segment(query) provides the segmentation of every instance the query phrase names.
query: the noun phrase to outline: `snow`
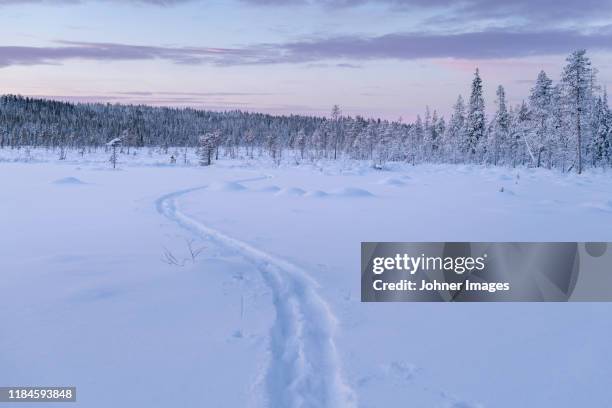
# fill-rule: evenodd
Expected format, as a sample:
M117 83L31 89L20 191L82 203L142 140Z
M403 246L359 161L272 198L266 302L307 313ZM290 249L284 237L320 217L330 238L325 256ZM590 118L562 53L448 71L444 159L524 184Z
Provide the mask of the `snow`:
M306 193L305 196L309 197L318 198L322 198L329 197L329 194L323 191L319 190L314 190Z
M317 292L317 285L306 272L283 260L211 228L191 218L176 208L176 198L196 190L185 190L162 197L157 203L158 210L170 219L203 238L215 241L221 246L234 251L257 268L271 291L276 317L270 332L270 359L265 377L265 386L267 393L266 403L271 406L340 407L355 407L355 398L351 389L345 384L333 339L336 321L327 304Z
M207 188L211 191L242 191L247 189L246 187L239 183L235 182L214 182Z
M257 191L262 192L275 192L273 193L280 191L281 189L280 187L273 185L269 185L271 186L265 186L257 190Z
M379 184L392 186L401 187L405 186L405 182L399 179L395 178L388 178L381 180L378 182Z
M359 300L360 241L548 241L612 241L611 174L592 171L580 176L543 170L441 165L395 165L384 171L373 170L368 162L347 162L273 166L269 161L222 160L209 167L168 164L168 156L157 153L118 156L120 171L109 170L108 154L70 155L62 162L52 154L33 150L31 163L22 162L18 153L0 149L0 210L2 265L0 319L5 327L0 338L0 384L61 384L78 386L79 402L71 407L191 407L212 406L245 407L406 407L477 408L607 406L612 372L610 304L362 304ZM60 188L55 182L72 178L87 183L87 188ZM171 265L162 261L165 249L184 262L184 266ZM188 243L204 251L192 260Z
M289 188L284 188L279 190L276 194L278 196L289 196L296 197L305 195L306 193L303 189L295 187L287 187Z
M606 212L612 212L612 200L607 200L609 201L586 202L582 204L587 208L598 210Z
M78 185L85 184L85 183L75 177L64 177L53 182L54 184L65 185Z
M364 189L353 187L344 187L333 191L332 194L343 197L354 197L352 198L361 197L370 197L374 195L372 193Z

